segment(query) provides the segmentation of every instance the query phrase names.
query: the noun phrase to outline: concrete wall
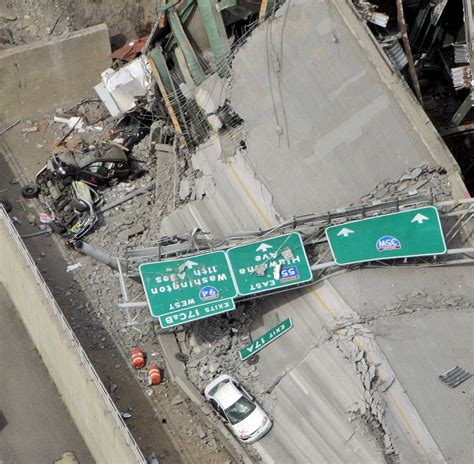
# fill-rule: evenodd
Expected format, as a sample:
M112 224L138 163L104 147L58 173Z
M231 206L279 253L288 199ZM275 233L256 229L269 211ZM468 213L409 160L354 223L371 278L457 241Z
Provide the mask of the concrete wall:
M93 86L99 82L101 72L110 66L111 60L110 56L111 52L107 25L102 24L73 33L69 37L49 42L38 42L5 50L0 52L0 125L20 119L34 117L64 105L73 104L81 99L95 94Z
M108 394L100 381L46 286L31 258L18 237L6 214L0 209L0 282L4 285L41 357L58 389L72 417L97 463L108 464L146 462L119 415Z

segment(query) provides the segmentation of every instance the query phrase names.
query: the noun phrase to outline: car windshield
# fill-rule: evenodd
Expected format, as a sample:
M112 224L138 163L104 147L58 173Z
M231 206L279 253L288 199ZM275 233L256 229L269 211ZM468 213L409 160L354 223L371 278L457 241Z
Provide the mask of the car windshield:
M256 406L250 401L246 397L242 396L238 401L225 410L225 412L231 424L234 425L243 420L255 410Z

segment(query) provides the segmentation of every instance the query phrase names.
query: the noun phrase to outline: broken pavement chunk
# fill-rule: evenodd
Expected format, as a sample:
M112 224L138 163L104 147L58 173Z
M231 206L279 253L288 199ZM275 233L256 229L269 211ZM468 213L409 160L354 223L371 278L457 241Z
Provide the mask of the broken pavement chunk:
M184 201L188 198L191 192L190 185L190 183L188 179L184 179L180 181L179 192L180 199Z
M26 127L21 129L21 133L30 133L39 131L37 126L32 126L30 127Z
M184 402L184 398L179 394L172 399L171 404L172 406L176 406Z
M140 224L124 230L119 233L118 236L119 240L123 241L127 241L129 238L142 233L146 230L144 226Z

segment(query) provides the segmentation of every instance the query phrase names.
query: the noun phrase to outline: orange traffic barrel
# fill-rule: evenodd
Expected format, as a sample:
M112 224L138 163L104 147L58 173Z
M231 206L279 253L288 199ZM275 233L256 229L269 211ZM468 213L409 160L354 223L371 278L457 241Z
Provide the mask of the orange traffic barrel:
M158 365L155 363L149 366L147 372L148 370L148 377L151 385L156 385L160 384L161 380L161 374Z
M133 349L132 347L131 353L132 365L137 369L143 368L145 364L145 359L143 351L139 348L138 347L134 347Z

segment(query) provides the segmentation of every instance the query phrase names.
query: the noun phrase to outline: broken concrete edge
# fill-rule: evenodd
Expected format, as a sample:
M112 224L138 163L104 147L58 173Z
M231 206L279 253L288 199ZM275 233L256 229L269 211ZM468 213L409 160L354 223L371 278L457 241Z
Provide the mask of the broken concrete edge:
M252 464L253 462L244 448L232 434L223 423L219 422L217 424L211 423L207 417L212 410L197 389L187 378L185 373L184 364L176 359L175 354L181 352L173 332L168 334L159 334L157 338L160 344L170 380L178 386L182 391L198 408L201 418L206 424L209 427L217 432L218 437L236 462L244 464Z
M333 306L334 313L333 322L337 327L342 322L345 327L341 331L341 335L346 332L344 336L348 339L349 343L353 344L359 352L361 362L365 355L366 361L373 367L372 377L375 373L382 382L376 389L382 394L386 404L386 408L389 408L401 430L406 430L415 448L421 452L421 456L426 457L427 461L434 463L441 463L446 462L438 446L407 393L398 379L387 358L378 344L371 329L359 322L360 318L357 312L341 297L340 304ZM332 284L326 281L324 285L335 290ZM357 359L351 359L357 365ZM367 389L364 383L363 388Z
M415 407L403 386L398 379L389 362L375 340L370 330L366 334L357 335L351 340L359 350L364 351L369 362L376 367L378 377L384 381L379 388L382 392L394 415L402 430L405 426L410 432L410 436L415 446L418 446L427 461L433 463L445 463L446 461L436 442Z
M3 78L0 95L0 124L6 124L18 119L37 118L61 106L77 103L78 100L89 98L93 93L93 85L100 77L100 72L111 64L111 52L108 28L105 23L69 33L63 37L52 37L48 40L17 46L0 51L0 68ZM63 81L75 83L66 87Z
M391 90L401 110L412 124L414 130L419 134L420 138L435 162L446 170L450 181L453 199L471 198L463 179L459 165L435 127L414 95L406 82L399 73L395 72L387 55L372 34L368 26L359 19L357 11L353 3L341 0L334 3L341 16L360 44L367 52L366 57L373 65L385 85Z
M68 33L65 37L51 37L46 40L39 40L28 44L20 45L2 50L0 52L0 59L6 56L13 55L24 50L33 50L37 48L40 48L46 44L56 43L60 43L72 39L83 36L86 34L92 34L99 31L106 31L108 35L108 27L106 23L102 23L97 25L92 26ZM91 94L93 93L93 89L91 87Z

